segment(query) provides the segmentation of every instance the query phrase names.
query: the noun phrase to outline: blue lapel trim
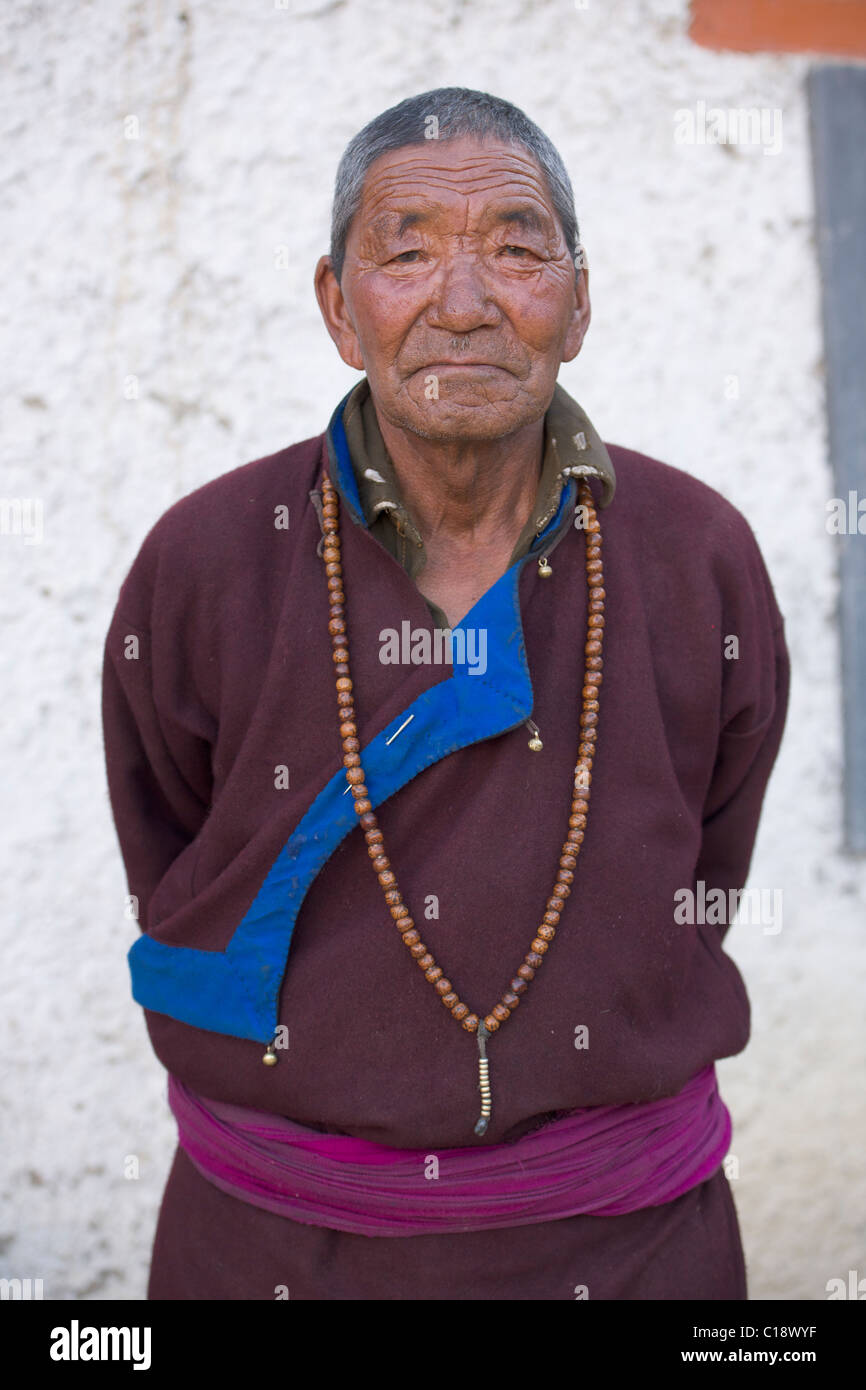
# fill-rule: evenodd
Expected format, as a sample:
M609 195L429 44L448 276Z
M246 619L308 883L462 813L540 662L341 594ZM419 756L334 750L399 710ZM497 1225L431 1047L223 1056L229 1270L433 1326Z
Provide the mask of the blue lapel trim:
M129 953L134 998L141 1006L201 1029L262 1042L271 1041L278 1025L278 999L295 922L309 887L329 857L358 822L352 798L346 791L345 773L341 768L319 792L275 861L224 952L212 952L162 943L147 934L138 938ZM520 569L558 529L576 488L572 479L562 493L558 510L530 551L501 576L454 629L487 629L487 669L477 674L466 661L454 663L452 676L423 692L361 751L370 800L376 808L428 766L454 752L519 726L531 714L534 698L524 643L518 591ZM344 495L363 515L340 416L343 401L328 426ZM411 720L389 747L388 740L411 715Z
M351 390L339 404L332 415L327 432L327 439L331 446L329 453L336 474L335 483L353 514L353 519L366 527L366 520L364 516L354 468L352 462L342 418L344 408L351 394Z

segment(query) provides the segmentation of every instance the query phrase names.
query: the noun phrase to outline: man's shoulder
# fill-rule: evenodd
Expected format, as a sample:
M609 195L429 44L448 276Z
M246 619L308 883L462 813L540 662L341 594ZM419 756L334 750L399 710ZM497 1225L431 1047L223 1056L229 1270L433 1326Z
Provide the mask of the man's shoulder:
M308 501L308 492L315 486L322 455L324 435L320 434L233 468L193 490L171 505L149 529L121 588L120 604L130 614L148 606L158 586L162 592L193 583L207 582L237 562L249 567L268 551L263 539L291 530Z
M764 593L776 624L782 621L767 568L754 532L745 515L717 489L683 469L623 446L606 444L616 472L617 488L610 510L611 525L640 539L634 550L653 567L663 558L665 570L685 584L700 586L705 579L734 593L750 586Z
M142 552L177 547L207 548L214 540L230 531L244 530L247 526L258 527L266 514L273 521L275 509L283 506L291 510L305 504L317 478L324 436L318 435L238 466L208 481L173 503L152 526L142 545Z
M163 539L190 530L198 534L203 526L219 525L228 520L236 522L244 516L266 508L304 499L314 483L320 461L324 435L320 434L238 466L208 481L184 496L167 509L154 525L150 534Z
M742 512L717 489L684 469L633 449L607 442L607 448L616 472L617 488L611 511L619 510L621 516L625 513L668 527L698 526L704 531L709 527L718 528L722 534L740 533L745 539L753 534Z

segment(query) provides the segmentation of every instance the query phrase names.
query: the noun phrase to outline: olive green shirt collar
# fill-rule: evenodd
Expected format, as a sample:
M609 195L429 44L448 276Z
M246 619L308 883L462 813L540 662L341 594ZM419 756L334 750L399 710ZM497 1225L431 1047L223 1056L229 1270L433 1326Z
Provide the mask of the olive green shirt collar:
M367 377L352 390L343 412L343 423L358 488L362 510L369 529L414 579L426 563L425 545L404 503L395 470L382 438ZM583 410L558 383L545 418L545 447L534 507L513 549L508 568L528 552L537 534L547 525L555 513L568 476L593 475L602 481L601 508L608 506L613 498L617 481L607 449Z

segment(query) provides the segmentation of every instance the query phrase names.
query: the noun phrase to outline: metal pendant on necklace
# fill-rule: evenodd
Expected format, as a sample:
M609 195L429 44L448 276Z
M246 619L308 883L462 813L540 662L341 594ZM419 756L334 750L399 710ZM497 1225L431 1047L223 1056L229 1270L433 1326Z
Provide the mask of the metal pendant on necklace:
M488 1127L492 1109L492 1096L489 1078L489 1064L486 1054L486 1043L489 1033L483 1021L479 1021L477 1032L477 1038L479 1053L479 1087L482 1099L481 1108L481 1113L474 1130L475 1134L481 1136L485 1134Z

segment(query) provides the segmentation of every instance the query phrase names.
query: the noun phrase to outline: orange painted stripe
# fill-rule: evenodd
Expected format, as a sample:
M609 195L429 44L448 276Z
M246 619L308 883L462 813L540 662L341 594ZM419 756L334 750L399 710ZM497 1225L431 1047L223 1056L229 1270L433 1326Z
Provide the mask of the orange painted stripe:
M866 58L866 0L692 0L692 18L688 34L694 42L709 48L748 51L767 50L823 53Z

